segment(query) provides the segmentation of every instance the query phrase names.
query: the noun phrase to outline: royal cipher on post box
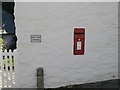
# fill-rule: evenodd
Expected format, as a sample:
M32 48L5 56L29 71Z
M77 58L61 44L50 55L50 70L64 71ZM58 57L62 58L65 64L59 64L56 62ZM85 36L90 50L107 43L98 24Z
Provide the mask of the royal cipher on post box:
M85 28L74 28L74 50L73 54L76 55L84 55L85 41Z

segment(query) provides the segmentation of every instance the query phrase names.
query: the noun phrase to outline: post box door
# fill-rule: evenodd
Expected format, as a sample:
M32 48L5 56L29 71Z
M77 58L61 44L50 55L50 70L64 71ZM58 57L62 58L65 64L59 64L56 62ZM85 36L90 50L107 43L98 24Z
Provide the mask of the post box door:
M84 51L85 41L85 29L83 28L75 28L74 31L74 55L84 55Z

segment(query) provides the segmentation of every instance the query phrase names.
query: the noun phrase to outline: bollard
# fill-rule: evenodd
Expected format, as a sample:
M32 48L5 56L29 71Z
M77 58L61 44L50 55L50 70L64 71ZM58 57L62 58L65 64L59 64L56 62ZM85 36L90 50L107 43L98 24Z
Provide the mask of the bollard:
M44 71L42 67L39 67L37 70L37 88L40 88L37 90L44 90Z

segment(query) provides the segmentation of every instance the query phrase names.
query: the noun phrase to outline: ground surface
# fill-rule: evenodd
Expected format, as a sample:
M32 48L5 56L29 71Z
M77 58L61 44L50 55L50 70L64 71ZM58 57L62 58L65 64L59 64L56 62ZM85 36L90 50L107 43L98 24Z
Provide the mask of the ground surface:
M83 84L79 84L64 86L56 88L46 88L45 90L53 89L57 89L60 88L58 89L69 88L89 88L87 89L91 88L96 90L98 88L102 88L102 90L105 90L103 89L107 88L115 90L119 90L120 88L120 78L119 80L117 79L114 79L110 80L98 82L88 83ZM36 88L25 88L27 89L24 88L19 90L36 90ZM5 90L13 90L8 88L9 89L4 88L6 89L2 89ZM18 90L20 89L15 89Z
M120 80L116 79L112 79L114 80L110 80L98 82L89 83L77 85L71 85L60 87L61 88L120 88Z

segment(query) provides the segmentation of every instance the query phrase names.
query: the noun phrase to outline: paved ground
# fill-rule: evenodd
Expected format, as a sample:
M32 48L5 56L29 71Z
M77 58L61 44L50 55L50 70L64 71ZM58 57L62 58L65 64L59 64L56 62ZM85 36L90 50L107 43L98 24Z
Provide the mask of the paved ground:
M60 87L61 88L120 88L120 79L118 80L119 79L115 79L111 80L103 81L100 82L88 83L77 85L71 85Z

